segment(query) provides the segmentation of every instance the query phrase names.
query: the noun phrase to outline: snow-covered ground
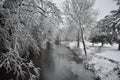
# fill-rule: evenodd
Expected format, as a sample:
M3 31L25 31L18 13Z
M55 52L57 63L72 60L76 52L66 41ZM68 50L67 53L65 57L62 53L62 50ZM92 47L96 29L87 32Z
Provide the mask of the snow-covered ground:
M87 66L88 68L94 70L94 71L96 75L97 76L101 79L99 80L120 80L119 75L120 77L120 64L119 66L120 62L120 51L117 50L118 45L117 44L113 44L113 46L109 45L110 44L105 44L104 47L101 47L101 46L100 42L99 44L95 44L93 47L92 44L88 42L86 42L86 46L87 52L89 59ZM65 43L64 41L64 45L65 44L71 48L72 49L77 46L75 45L77 44L74 40L73 42L69 42ZM83 48L82 43L80 43L80 47L81 49Z
M98 55L109 58L110 59L120 62L120 51L118 49L117 51L117 46L119 45L115 44L112 46L106 45L106 46L102 48L101 52L96 55Z
M90 68L90 69L95 71L96 76L98 76L98 78L100 78L100 80L120 80L119 78L118 73L119 72L119 69L118 66L116 64L109 61L101 58L93 57L92 60L90 60L88 64L89 65L88 68ZM99 79L98 80L99 80Z
M120 52L118 49L117 51L118 44L113 44L112 46L109 44L105 44L104 47L101 48L101 44L100 43L96 44L95 44L93 47L91 43L86 41L86 47L88 55L90 54L88 53L93 53L99 56L102 56L115 61L120 62ZM73 42L64 42L63 44L67 45L68 46L72 49L75 47L76 47L77 43L76 41L71 41ZM80 43L80 47L82 50L83 46L82 43Z
M93 68L97 76L98 76L102 79L100 80L120 80L119 76L120 76L119 74L120 70L120 64L119 66L120 62L120 51L117 50L118 45L117 44L113 44L113 46L109 45L110 44L105 44L104 47L101 48L96 46L89 47L89 51L94 54L88 64Z

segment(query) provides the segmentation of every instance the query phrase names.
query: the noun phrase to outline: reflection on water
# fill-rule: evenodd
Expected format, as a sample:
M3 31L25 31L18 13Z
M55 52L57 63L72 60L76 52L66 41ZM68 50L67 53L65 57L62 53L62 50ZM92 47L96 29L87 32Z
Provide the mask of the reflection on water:
M49 50L47 54L50 54L46 56L48 57L46 58L48 58L45 63L45 64L49 64L50 65L46 65L44 69L45 69L44 72L45 70L44 75L44 79L47 80L94 80L94 76L93 72L90 71L85 69L83 64L81 63L78 64L72 60L72 56L73 56L71 51L65 47L61 46L54 46L54 48L53 48L50 50Z

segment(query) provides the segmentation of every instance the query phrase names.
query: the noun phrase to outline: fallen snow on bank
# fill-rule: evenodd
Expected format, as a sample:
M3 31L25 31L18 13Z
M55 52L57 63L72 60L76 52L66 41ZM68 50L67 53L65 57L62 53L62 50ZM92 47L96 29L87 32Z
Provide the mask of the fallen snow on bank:
M97 46L95 46L89 47L88 51L90 51L87 53L91 54L90 53L94 54L91 59L88 63L89 67L90 68L95 71L96 76L100 76L98 77L102 80L120 80L119 76L118 74L120 69L119 68L118 64L115 63L108 60L110 59L117 62L120 62L120 51L117 50L117 46L119 45L115 44L112 46L108 44L105 44L103 48L101 48Z
M77 42L75 41L65 41L60 43L71 48L72 49L77 46Z
M93 47L92 44L90 42L86 42L87 55L90 59L88 63L89 70L90 69L91 69L95 71L96 76L100 76L98 77L102 80L120 80L118 73L120 72L120 66L117 66L119 65L113 62L109 61L109 59L117 62L120 62L120 51L117 50L118 45L117 44L113 44L113 46L109 45L110 44L105 44L104 47L101 48L101 44L99 43L100 44L95 44ZM78 42L74 41L72 42L67 42L67 46L69 46L72 50L75 46L76 48L77 43ZM80 48L83 50L83 46L81 42L80 44ZM81 51L83 52L85 51Z
M107 60L101 59L99 59L95 57L93 57L91 61L88 62L90 63L88 63L90 67L89 68L95 71L96 76L100 76L98 77L102 80L119 80L118 73L119 69L118 71L118 66L115 64Z
M117 51L118 44L113 44L113 46L112 46L109 44L105 44L104 47L101 48L101 44L100 43L96 44L93 46L91 45L93 44L87 41L86 42L86 47L88 55L91 53L93 53L99 56L102 56L115 61L120 62L120 52L118 49ZM70 42L65 42L61 43L71 48L72 49L77 46L77 42L76 41L72 41ZM80 48L82 49L82 53L84 53L83 48L83 46L81 42L80 44Z

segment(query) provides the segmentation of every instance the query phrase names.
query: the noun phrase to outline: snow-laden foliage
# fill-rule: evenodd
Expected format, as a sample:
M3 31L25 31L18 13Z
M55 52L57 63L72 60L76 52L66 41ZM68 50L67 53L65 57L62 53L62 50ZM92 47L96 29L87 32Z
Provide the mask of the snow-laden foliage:
M40 76L39 71L41 70L38 68L35 67L37 66L34 66L32 59L37 57L40 56L41 50L47 44L44 44L48 41L54 40L55 39L55 35L52 34L55 34L57 32L57 28L61 21L62 20L60 16L60 11L52 2L45 0L5 0L3 4L1 5L0 10L0 68L5 68L7 71L7 73L13 71L16 76L16 78L17 80L26 79L26 76L28 76L29 80L37 80Z
M40 73L39 74L40 68L36 68L33 63L32 61L26 63L25 61L28 61L25 59L20 57L19 53L18 52L11 49L9 52L5 53L1 53L0 58L1 59L0 62L0 68L3 67L6 69L7 73L12 72L10 71L14 71L14 75L16 75L16 79L18 80L22 79L23 80L25 79L25 75L28 75L30 77L29 80L35 80L39 79ZM31 68L32 70L33 71L30 70Z
M109 32L105 30L108 30L104 27L107 27L102 24L104 24L104 20L103 22L102 20L98 22L96 27L93 27L95 28L91 31L91 35L90 33L89 38L90 42L95 43L102 43L102 47L104 43L110 43L111 44L110 38L112 37L109 35L108 36Z

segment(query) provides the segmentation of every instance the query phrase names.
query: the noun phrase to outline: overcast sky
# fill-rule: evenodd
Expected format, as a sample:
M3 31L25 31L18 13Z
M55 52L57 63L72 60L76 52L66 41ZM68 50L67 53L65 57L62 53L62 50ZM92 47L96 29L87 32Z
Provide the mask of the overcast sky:
M115 1L111 0L96 0L95 7L94 5L95 9L99 9L99 13L100 12L98 16L98 20L104 18L104 16L108 15L110 12L110 11L118 8L118 6L117 6Z
M94 5L95 9L98 9L99 11L98 20L104 18L104 16L109 14L111 10L117 9L118 7L117 5L116 7L116 2L115 2L112 0L96 0L95 7ZM52 0L60 7L62 7L62 4L61 3L65 0Z

